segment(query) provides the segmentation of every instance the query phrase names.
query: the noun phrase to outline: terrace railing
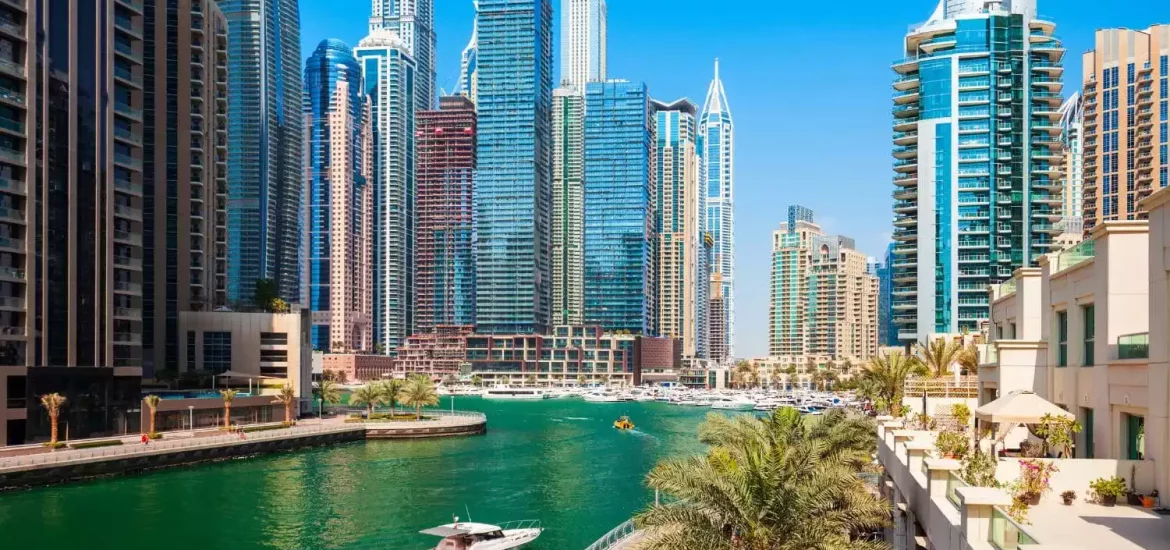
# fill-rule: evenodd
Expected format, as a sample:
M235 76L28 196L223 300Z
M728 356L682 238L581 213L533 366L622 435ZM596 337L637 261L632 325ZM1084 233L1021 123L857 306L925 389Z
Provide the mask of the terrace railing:
M978 398L978 376L964 376L959 378L957 383L952 375L939 378L913 378L907 379L904 388L904 394L905 398L921 397L925 391L927 397L960 398Z
M637 530L632 519L619 525L602 537L586 548L586 550L606 550L618 547L618 545L632 537Z

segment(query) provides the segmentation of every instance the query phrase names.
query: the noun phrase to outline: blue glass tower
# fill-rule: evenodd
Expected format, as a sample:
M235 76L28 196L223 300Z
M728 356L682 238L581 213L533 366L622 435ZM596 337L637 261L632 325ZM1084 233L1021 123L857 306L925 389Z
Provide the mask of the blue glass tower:
M714 78L710 85L700 119L700 147L704 161L707 191L706 208L707 231L713 239L711 265L712 275L718 273L723 297L720 311L711 310L709 314L713 326L723 327L720 338L712 338L710 345L710 358L717 362L726 362L734 356L734 228L733 205L734 173L734 124L716 60Z
M584 319L586 324L597 324L609 331L627 331L637 334L655 334L656 263L653 200L655 185L653 168L656 147L654 114L646 84L617 80L592 82L586 85L584 188L585 205L584 246Z
M228 300L250 302L257 279L273 279L285 300L300 303L305 298L301 284L303 241L301 222L303 218L303 149L304 133L302 99L303 90L301 64L298 0L219 0L219 6L228 20L228 113L228 182Z
M986 286L1009 279L1016 268L1030 265L1054 247L1053 235L1059 232L1061 177L1060 113L1064 49L1054 36L1055 24L1035 18L1035 0L1018 0L990 3L974 0L942 0L930 19L905 37L906 58L894 64L894 211L895 215L892 304L899 342L921 341L933 334L977 330L990 314Z
M548 0L479 0L476 24L478 35L478 176L475 203L478 231L477 254L477 326L482 333L522 333L543 332L547 329L551 306L550 232L551 184L552 31L551 26L552 9Z

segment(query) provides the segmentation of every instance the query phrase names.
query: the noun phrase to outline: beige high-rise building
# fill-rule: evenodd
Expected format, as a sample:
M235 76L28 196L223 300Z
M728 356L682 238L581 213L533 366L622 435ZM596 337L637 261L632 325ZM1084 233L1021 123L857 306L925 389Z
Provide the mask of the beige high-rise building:
M865 359L876 353L878 342L878 278L867 270L867 256L856 249L853 239L846 237L825 234L813 220L813 212L807 208L791 206L788 219L773 235L771 298L769 306L769 356L826 356L836 359Z
M1167 185L1166 129L1168 123L1166 110L1168 69L1167 61L1170 56L1170 25L1156 25L1145 30L1105 29L1096 31L1095 48L1083 54L1083 126L1084 230L1086 235L1102 221L1144 219L1146 214L1137 206L1138 201Z
M553 186L552 233L553 323L567 325L581 324L583 320L583 300L584 196L584 130L585 100L583 91L573 87L564 87L554 90L553 125Z

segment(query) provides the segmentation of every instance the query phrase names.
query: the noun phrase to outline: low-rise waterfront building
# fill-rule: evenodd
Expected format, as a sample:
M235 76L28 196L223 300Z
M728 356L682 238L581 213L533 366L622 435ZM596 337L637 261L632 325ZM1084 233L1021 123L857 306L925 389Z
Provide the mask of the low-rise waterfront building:
M322 355L321 359L322 367L322 374L334 377L336 381L344 384L365 381L373 381L392 376L394 371L394 358L380 354L359 354L331 353Z
M288 313L246 312L180 312L179 331L183 338L183 352L179 356L178 372L205 371L219 376L229 371L236 377L226 379L227 384L237 385L250 380L256 383L252 392L274 394L286 384L291 384L297 396L306 400L311 397L312 348L310 343L311 315L308 309Z

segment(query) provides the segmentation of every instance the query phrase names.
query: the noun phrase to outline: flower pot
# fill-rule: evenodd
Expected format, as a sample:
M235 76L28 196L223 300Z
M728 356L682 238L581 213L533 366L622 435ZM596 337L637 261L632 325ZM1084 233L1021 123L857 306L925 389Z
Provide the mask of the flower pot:
M1117 501L1117 495L1111 495L1107 496L1100 496L1100 502L1102 506L1111 507L1115 506Z
M1155 499L1151 496L1141 496L1141 502L1142 506L1147 509L1152 509L1155 504Z
M1035 506L1039 504L1041 495L1038 493L1025 493L1021 495L1022 501L1030 506Z
M1127 493L1127 504L1133 506L1139 506L1142 504L1140 495L1135 493Z
M1063 504L1067 506L1071 506L1075 499L1073 498L1062 498Z

